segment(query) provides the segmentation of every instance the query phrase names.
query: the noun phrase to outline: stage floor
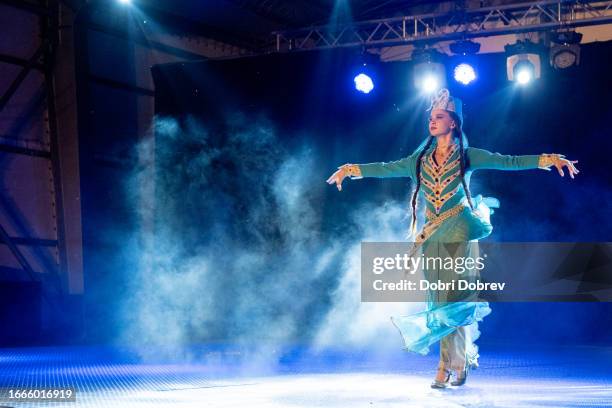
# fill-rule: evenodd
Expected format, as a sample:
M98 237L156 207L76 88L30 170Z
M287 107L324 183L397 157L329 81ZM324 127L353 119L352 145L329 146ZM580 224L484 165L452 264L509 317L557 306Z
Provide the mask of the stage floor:
M0 349L0 387L39 388L75 387L77 391L76 402L28 402L0 401L1 406L28 407L41 406L64 407L280 407L580 407L612 407L612 348L594 347L535 347L519 349L498 346L481 346L481 367L471 373L467 385L443 390L433 390L428 386L435 373L436 353L424 357L403 353L378 356L349 351L317 353L296 349L281 354L272 350L259 355L240 350L217 346L195 347L180 350L89 347ZM268 358L279 354L274 365Z

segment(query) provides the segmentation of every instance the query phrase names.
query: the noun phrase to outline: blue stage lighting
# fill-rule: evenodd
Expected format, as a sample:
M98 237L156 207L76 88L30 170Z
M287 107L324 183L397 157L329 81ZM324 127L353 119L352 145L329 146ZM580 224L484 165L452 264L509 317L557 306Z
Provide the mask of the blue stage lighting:
M355 86L356 90L357 90L363 93L367 94L373 90L374 86L374 84L371 78L367 75L363 73L361 73L354 77Z
M426 61L424 62L418 62L413 66L414 83L415 87L421 91L422 93L429 94L434 92L441 88L444 88L446 84L446 71L443 63ZM426 58L428 56L420 57L418 58Z
M468 85L476 79L476 73L473 67L466 63L461 63L455 67L454 72L454 76L455 80L463 84L464 85Z
M421 85L421 89L426 93L432 93L439 89L441 86L440 82L437 76L432 74L430 74L425 76L422 80Z
M540 55L541 51L540 46L529 41L518 41L514 44L509 44L505 46L506 56L506 67L508 80L514 81L523 86L541 77L541 60Z
M522 60L515 65L513 69L516 80L520 85L525 85L529 83L533 79L535 75L535 71L534 67L532 63L526 60Z
M444 59L444 55L433 49L418 49L413 52L413 59L414 63L413 70L413 74L415 87L423 93L428 94L432 93L445 86L445 80L446 76L445 67L442 62Z
M131 3L131 0L118 0L118 2L122 4L127 5Z

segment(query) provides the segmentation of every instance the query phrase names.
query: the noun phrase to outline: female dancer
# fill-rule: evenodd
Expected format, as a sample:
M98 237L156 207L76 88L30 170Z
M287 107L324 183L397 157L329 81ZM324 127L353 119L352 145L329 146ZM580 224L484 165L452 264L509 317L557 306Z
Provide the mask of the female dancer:
M364 164L344 164L328 178L327 183L335 184L340 192L344 178L358 179L366 177L409 177L416 184L411 198L412 216L412 232L415 244L421 247L426 256L443 256L444 246L440 243L463 243L460 256L477 257L477 240L484 238L492 232L489 216L492 212L489 208L499 206L497 200L480 196L472 198L469 187L471 172L480 169L517 170L541 168L549 171L553 165L563 178L565 166L571 178L579 172L575 165L576 161L570 161L558 154L525 155L515 156L492 153L483 149L468 147L466 135L462 132L462 103L458 98L452 97L447 89L442 89L432 99L429 127L430 136L409 156L396 161ZM465 383L469 369L477 367L478 352L474 342L478 336L477 323L490 313L489 303L476 301L476 293L465 291L428 291L427 310L416 314L392 319L402 335L407 349L425 355L431 344L440 340L440 361L432 388L444 388L450 385L460 386ZM416 205L418 193L424 194L426 205L426 222L416 234ZM446 271L429 269L424 271L426 279L433 281L453 279ZM477 278L479 272L473 269L463 276L472 279ZM455 371L456 381L450 382L451 371Z

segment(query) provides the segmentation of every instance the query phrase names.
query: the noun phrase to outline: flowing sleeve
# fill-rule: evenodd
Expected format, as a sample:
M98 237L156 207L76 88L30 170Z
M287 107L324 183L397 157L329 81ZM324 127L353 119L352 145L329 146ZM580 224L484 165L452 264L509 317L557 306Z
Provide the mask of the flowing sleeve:
M540 155L503 155L499 153L493 153L484 149L468 147L467 152L470 170L485 169L508 170L518 170L537 169L538 167Z
M415 165L416 163L417 154L414 154L396 161L384 162L379 162L363 164L358 164L362 175L362 177L387 178L396 177L408 177L414 180L416 171Z

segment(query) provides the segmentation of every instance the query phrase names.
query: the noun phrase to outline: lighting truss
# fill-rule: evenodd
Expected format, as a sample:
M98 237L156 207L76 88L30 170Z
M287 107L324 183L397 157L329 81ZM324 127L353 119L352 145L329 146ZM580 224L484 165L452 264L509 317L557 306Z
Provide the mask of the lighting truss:
M612 23L612 1L543 0L496 6L467 8L448 12L404 16L335 25L313 27L288 31L273 32L275 43L273 51L281 52L360 46L374 46L379 47L432 41L433 42L496 36L515 33L534 32Z

